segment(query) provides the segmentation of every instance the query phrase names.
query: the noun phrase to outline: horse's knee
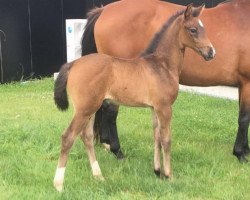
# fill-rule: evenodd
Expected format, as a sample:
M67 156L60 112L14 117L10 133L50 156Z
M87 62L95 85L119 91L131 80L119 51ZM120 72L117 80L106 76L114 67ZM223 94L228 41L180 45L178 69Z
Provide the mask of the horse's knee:
M170 150L171 146L171 138L162 138L161 141L161 143L163 150L168 150L166 151Z

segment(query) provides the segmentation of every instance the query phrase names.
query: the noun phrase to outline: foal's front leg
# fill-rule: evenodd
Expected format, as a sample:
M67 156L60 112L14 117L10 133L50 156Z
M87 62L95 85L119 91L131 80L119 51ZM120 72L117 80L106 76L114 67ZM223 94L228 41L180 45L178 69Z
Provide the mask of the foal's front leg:
M161 173L160 170L161 166L160 159L161 149L160 132L160 128L159 124L160 124L157 117L156 113L153 110L152 112L153 127L154 135L154 171L157 176L160 177Z
M172 178L172 174L170 162L171 158L170 154L171 152L171 132L170 127L172 114L172 110L171 106L167 106L156 110L156 112L160 125L159 123L160 129L160 138L161 144L163 151L163 162L164 176L171 179Z

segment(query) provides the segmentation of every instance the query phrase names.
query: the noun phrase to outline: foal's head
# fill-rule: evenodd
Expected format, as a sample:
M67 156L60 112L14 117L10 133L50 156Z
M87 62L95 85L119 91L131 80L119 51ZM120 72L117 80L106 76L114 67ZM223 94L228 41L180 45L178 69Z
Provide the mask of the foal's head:
M196 8L191 5L188 5L184 13L183 27L181 30L181 35L182 43L186 46L191 48L201 55L202 55L205 60L209 60L215 57L215 50L210 41L207 37L203 24L199 18L199 17L204 9L205 5Z

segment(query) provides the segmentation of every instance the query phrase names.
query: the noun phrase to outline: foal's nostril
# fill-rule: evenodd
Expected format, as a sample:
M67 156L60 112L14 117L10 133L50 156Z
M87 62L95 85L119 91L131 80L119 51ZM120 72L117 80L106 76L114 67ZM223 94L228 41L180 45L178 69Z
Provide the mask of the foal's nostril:
M213 57L213 49L210 49L209 52L209 57Z
M204 58L207 62L208 61L214 58L216 53L214 48L213 47L209 47L208 52L207 51L205 55L204 53Z
M215 55L215 49L214 48L210 48L209 53L208 54L209 58L213 58Z

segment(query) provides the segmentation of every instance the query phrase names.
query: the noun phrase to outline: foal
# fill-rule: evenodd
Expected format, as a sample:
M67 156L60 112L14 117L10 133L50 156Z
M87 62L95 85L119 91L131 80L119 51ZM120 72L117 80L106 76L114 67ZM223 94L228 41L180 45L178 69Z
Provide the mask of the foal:
M160 154L161 146L163 149L163 175L170 178L172 176L170 164L170 149L171 141L170 124L172 113L172 106L178 94L179 79L184 55L185 47L189 47L193 49L207 60L212 59L215 54L215 50L206 35L203 25L199 18L204 6L195 8L190 4L185 10L178 12L169 19L155 36L150 45L138 59L129 60L121 59L101 54L93 54L82 57L74 62L63 65L55 83L54 96L55 102L59 109L66 110L68 106L67 91L71 99L74 107L74 116L69 126L62 137L61 153L58 164L54 180L54 185L58 191L62 191L63 185L64 175L68 154L77 136L80 135L86 147L92 170L94 176L98 178L103 179L101 171L95 155L93 143L93 125L95 113L100 107L104 100L121 105L141 107L149 107L153 110L155 143L154 168L156 174L160 176Z

